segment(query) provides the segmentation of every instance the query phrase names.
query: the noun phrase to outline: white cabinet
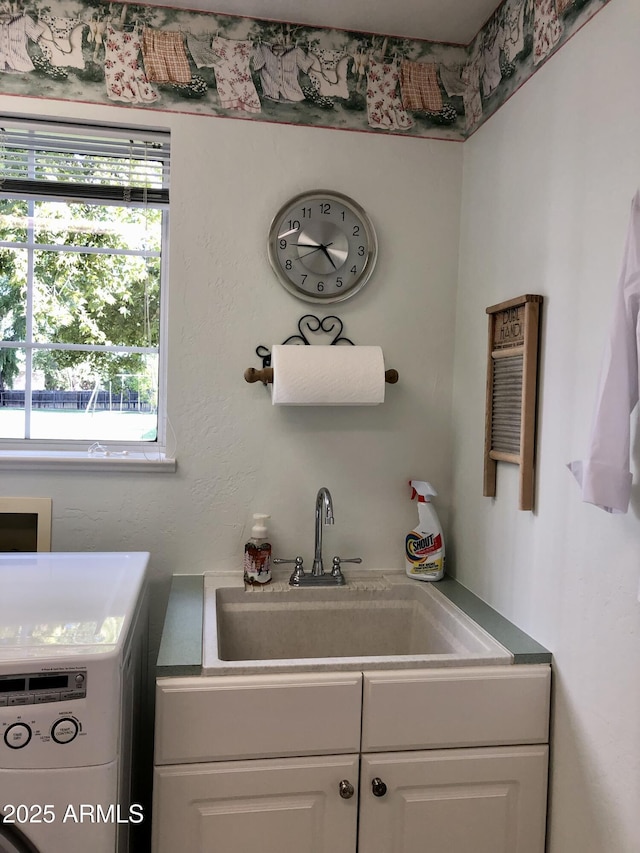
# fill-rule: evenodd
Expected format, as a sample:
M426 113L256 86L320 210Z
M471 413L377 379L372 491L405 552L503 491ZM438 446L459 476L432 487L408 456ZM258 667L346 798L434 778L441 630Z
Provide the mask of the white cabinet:
M156 695L155 764L160 765L251 758L353 753L360 752L362 676L359 672L334 673L229 676L157 679Z
M159 853L249 853L282 853L289 850L298 853L353 853L356 849L358 755L336 757L310 757L209 763L161 767L156 769L154 807L154 849ZM353 787L353 795L347 787L347 799L340 795L340 782Z
M360 820L358 853L466 853L543 853L545 840L547 765L547 746L525 746L473 749L461 749L369 754L362 757L360 783Z
M361 672L157 679L153 824L152 853L251 853L280 853L290 850L300 853L354 853L356 845L362 683Z
M514 665L411 670L372 671L364 673L361 752L369 752L544 743L548 741L549 719L550 667L542 665Z
M550 667L524 665L364 672L363 679L363 720L361 746L359 853L514 853L544 853L545 842L550 676Z
M157 689L156 740L152 853L243 853L247 851L313 853L442 853L544 853L550 672L546 665L485 667L278 675L158 679Z

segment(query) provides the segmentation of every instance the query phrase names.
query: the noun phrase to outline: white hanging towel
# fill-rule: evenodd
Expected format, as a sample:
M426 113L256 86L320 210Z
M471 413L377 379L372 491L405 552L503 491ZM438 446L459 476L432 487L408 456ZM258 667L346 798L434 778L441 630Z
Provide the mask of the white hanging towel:
M640 191L633 198L625 249L606 350L602 367L588 452L584 460L572 462L568 465L582 489L582 499L612 513L627 513L632 481L630 469L630 417L639 399L638 374L638 357L640 353L640 329L638 325L640 301Z

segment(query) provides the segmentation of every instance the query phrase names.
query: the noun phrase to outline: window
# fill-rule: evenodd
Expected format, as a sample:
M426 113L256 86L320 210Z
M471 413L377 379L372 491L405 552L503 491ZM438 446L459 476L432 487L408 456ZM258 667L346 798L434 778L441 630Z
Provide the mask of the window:
M4 118L0 127L0 448L96 449L164 449L163 269L168 222L169 148L168 133L19 121Z

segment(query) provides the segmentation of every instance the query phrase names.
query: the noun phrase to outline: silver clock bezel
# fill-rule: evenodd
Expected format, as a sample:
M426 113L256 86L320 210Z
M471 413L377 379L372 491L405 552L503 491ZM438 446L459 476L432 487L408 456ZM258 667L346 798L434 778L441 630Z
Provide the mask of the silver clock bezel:
M362 206L346 195L330 190L317 189L301 193L287 201L274 216L269 231L267 246L270 264L278 280L287 291L301 300L317 304L319 303L328 304L345 301L360 291L370 279L377 261L378 247L377 236L372 221ZM338 202L350 210L364 230L368 246L366 259L362 269L344 292L323 296L310 293L297 286L286 273L281 264L277 249L279 225L287 214L309 202L326 202ZM350 247L352 241L345 235Z

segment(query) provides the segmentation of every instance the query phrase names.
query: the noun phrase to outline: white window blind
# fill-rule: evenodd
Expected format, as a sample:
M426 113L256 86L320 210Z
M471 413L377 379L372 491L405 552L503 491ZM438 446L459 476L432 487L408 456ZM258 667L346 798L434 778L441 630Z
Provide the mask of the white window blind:
M110 130L89 125L58 125L46 122L18 120L0 117L0 193L5 197L43 199L64 194L68 198L104 203L131 204L159 207L169 205L169 135L165 133L125 129Z

